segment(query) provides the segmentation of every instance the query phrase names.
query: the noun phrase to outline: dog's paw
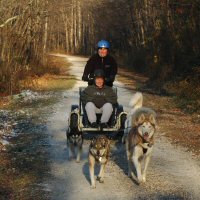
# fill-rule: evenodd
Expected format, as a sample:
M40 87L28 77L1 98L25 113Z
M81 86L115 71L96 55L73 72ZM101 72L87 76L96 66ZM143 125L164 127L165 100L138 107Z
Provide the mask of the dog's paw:
M103 178L98 176L97 179L97 181L101 182L99 183L104 183L104 179Z
M145 183L146 181L146 177L144 175L142 178L142 182Z
M96 187L96 185L91 185L90 187L91 189L95 189Z
M102 177L99 181L99 183L104 183L104 179Z
M138 184L144 183L143 182L143 177L139 177L137 178L138 180L137 179Z

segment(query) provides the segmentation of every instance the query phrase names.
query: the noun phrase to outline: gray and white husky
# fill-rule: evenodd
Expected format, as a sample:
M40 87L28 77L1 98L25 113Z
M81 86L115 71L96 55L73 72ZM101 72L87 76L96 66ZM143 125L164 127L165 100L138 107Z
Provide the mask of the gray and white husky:
M145 182L146 182L146 173L152 152L154 143L154 136L156 128L155 129L156 123L156 113L150 108L142 107L142 102L143 98L141 93L136 93L131 100L135 102L134 106L129 114L128 120L130 120L126 122L126 130L124 133L123 139L126 143L126 151L128 163L128 176L134 178L138 183ZM133 173L133 169L132 166L133 164L136 170L136 174ZM144 161L144 168L142 171L142 161Z
M80 162L81 155L82 153L83 137L83 133L78 130L78 128L69 129L71 128L69 128L66 133L67 139L68 158L70 161L72 158L76 158L76 162Z

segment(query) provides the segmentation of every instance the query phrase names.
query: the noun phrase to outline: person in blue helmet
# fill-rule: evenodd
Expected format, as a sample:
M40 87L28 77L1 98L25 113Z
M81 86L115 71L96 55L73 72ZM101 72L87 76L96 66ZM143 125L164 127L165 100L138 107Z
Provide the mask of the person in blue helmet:
M105 77L105 85L110 86L112 87L117 73L117 64L114 58L109 54L110 44L108 41L104 40L100 40L97 45L98 47L98 53L94 55L88 60L83 73L82 80L88 82L88 85L92 85L93 83L93 79L95 69L96 70L101 69L104 71Z

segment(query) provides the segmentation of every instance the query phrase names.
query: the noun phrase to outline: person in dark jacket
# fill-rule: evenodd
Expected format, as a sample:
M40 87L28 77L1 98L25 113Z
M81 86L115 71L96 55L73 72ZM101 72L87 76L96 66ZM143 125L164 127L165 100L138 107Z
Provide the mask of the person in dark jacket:
M87 81L89 86L93 84L93 80L90 81L90 79L93 79L94 71L98 69L102 69L104 71L105 77L105 84L112 87L117 73L117 64L114 58L109 54L110 44L109 42L105 40L102 40L98 42L98 53L94 55L88 60L86 65L84 71L82 78L83 81Z
M81 96L81 100L85 108L89 122L90 122L92 127L96 128L98 127L96 113L102 113L100 128L104 128L108 127L107 121L108 122L112 114L113 110L113 105L118 103L117 102L117 96L116 94L111 87L104 85L105 81L104 78L104 74L103 70L99 69L94 72L94 83L96 84L90 85L83 91L83 92Z

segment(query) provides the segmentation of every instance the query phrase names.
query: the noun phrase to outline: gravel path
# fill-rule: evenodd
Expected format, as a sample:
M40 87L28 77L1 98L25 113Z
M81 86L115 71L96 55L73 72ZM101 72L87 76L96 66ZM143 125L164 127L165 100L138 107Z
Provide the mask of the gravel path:
M106 199L110 200L119 199L131 200L136 199L196 199L200 199L200 162L192 158L191 153L187 152L182 148L172 146L162 133L163 132L162 127L159 127L156 135L156 142L153 154L147 173L147 184L138 186L132 180L127 177L127 163L125 153L125 149L123 145L117 141L113 141L111 158L106 169L105 180L104 184L97 183L96 189L90 189L88 164L87 157L89 141L87 140L84 141L82 159L80 163L67 160L66 139L65 130L66 132L68 115L72 104L78 104L78 86L87 86L80 79L86 60L84 57L65 56L72 64L71 69L71 73L77 77L77 83L73 89L69 91L63 92L63 96L60 100L54 107L52 114L49 118L48 131L50 136L51 152L51 173L49 178L46 182L47 187L52 193L52 199L59 200L71 200ZM132 94L129 90L123 88L123 84L119 82L115 82L118 89L119 102L124 105L128 105L129 100ZM128 110L127 106L124 110Z

